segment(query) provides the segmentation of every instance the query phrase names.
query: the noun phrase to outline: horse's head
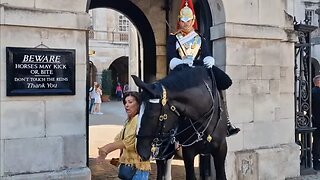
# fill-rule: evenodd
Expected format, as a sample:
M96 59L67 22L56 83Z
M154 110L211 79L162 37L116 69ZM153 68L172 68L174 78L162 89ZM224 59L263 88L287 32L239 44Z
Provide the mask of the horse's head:
M140 123L138 126L137 141L137 150L139 155L141 156L142 160L148 160L152 154L155 158L165 158L170 155L174 152L174 136L177 130L178 112L173 108L176 108L168 103L167 93L166 89L161 84L157 83L151 84L147 84L142 81L136 76L132 76L137 86L144 90L141 95L142 99L142 103L139 115L139 119Z

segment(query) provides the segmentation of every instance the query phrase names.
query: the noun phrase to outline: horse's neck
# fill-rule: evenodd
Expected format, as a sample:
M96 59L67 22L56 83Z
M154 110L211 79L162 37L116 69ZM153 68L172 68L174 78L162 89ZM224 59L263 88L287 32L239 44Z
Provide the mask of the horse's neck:
M187 117L194 119L198 118L209 110L212 105L211 91L212 87L212 80L208 77L207 70L202 67L188 68L190 67L185 67L180 70L174 71L168 76L160 82L168 89L170 98L168 99L172 99L176 102L178 110L182 113Z
M209 110L212 105L212 100L209 93L210 93L207 89L205 90L202 89L206 87L205 86L201 86L197 87L191 88L182 93L183 92L175 92L174 103L179 112L184 116L191 119L195 120L199 119L202 115L209 111Z

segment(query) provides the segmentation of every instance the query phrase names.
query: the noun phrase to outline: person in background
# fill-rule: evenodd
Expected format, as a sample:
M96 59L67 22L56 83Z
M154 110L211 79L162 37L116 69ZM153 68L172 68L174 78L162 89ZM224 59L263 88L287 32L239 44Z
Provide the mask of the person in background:
M122 90L121 84L118 82L116 88L116 93L115 91L118 101L121 101L122 99L123 94L121 93L123 93Z
M101 162L106 158L108 154L116 150L120 149L122 153L121 153L119 161L120 161L120 164L124 164L130 166L136 167L136 172L134 176L133 175L133 180L148 180L149 172L151 169L150 161L141 161L140 157L137 153L135 145L136 143L136 134L138 115L140 107L141 102L140 97L138 92L128 92L124 94L123 102L125 110L127 114L127 119L121 131L115 136L114 142L106 144L102 147L98 148L98 152L99 156L97 158L97 162Z
M313 168L316 170L320 170L320 75L318 75L313 78L313 82L315 86L312 89L312 125L317 128L313 133L313 142L312 146L313 162Z
M94 104L94 108L93 113L94 114L102 115L103 113L101 111L101 105L102 101L101 100L102 92L101 85L97 83L95 86L95 88L94 93L92 93L95 100Z
M92 87L90 87L89 92L89 114L93 113L92 112L95 101L95 99L93 93L95 93L95 87L97 83L98 82L94 82Z
M129 88L128 83L125 83L124 87L123 85L123 94L129 91Z

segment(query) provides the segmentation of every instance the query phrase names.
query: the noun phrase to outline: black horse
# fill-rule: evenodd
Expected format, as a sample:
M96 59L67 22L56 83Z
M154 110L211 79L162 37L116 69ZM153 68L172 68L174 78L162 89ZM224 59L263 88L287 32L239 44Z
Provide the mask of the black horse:
M227 125L225 115L222 110L219 93L217 90L213 74L208 73L207 69L203 67L198 67L190 68L186 67L178 71L173 71L166 77L152 84L147 84L142 81L136 76L132 76L137 86L143 89L142 96L142 104L139 115L140 123L137 138L137 151L143 160L148 160L151 155L158 160L165 160L173 156L174 150L174 146L178 144L182 149L183 157L187 180L196 180L194 168L194 157L198 154L211 154L214 159L217 180L226 180L225 167L225 159L227 151L226 134L227 136ZM160 171L158 166L158 173L163 171L165 161L157 161L157 166L161 164ZM164 179L158 175L158 179Z

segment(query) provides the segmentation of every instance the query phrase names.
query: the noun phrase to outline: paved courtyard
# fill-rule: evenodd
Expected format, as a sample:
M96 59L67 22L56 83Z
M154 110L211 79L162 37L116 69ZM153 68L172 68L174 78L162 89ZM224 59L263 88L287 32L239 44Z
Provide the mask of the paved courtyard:
M116 101L110 101L112 102L102 103L101 108L101 112L103 112L103 115L91 114L89 116L89 158L93 158L98 156L98 152L97 148L102 146L113 141L113 139L118 132L120 131L123 124L126 118L126 114L123 107L122 102ZM119 152L115 152L110 154L107 158L110 159L113 157L117 157L119 156Z
M114 157L119 157L119 151L114 152L109 154L105 163L99 164L94 164L94 158L97 157L98 147L100 147L107 143L112 142L114 137L120 130L126 118L126 114L122 105L122 101L110 101L112 102L102 103L101 110L103 113L103 115L89 115L89 148L90 168L92 171L93 177L92 175L92 180L117 179L117 168L109 164L109 160ZM180 160L174 160L173 165L174 180L180 180L184 179L184 171L183 162ZM296 178L292 178L289 180L320 180L320 172L312 175L303 176ZM155 179L155 164L152 164L153 170L152 170L150 179ZM197 163L194 164L197 166Z
M96 158L98 154L98 148L112 141L116 134L120 131L123 124L126 119L126 114L122 105L122 101L110 101L112 102L102 103L101 110L103 113L103 115L90 114L89 119L89 159L89 165L92 172L92 180L114 180L118 179L117 176L117 168L109 163L111 158L119 157L119 150L109 154L105 162L99 164L95 163L94 158ZM173 160L173 179L177 180L181 180L185 179L184 168L182 160ZM150 179L156 179L156 167L155 162L152 162L152 169ZM197 168L196 166L196 171L198 172Z

